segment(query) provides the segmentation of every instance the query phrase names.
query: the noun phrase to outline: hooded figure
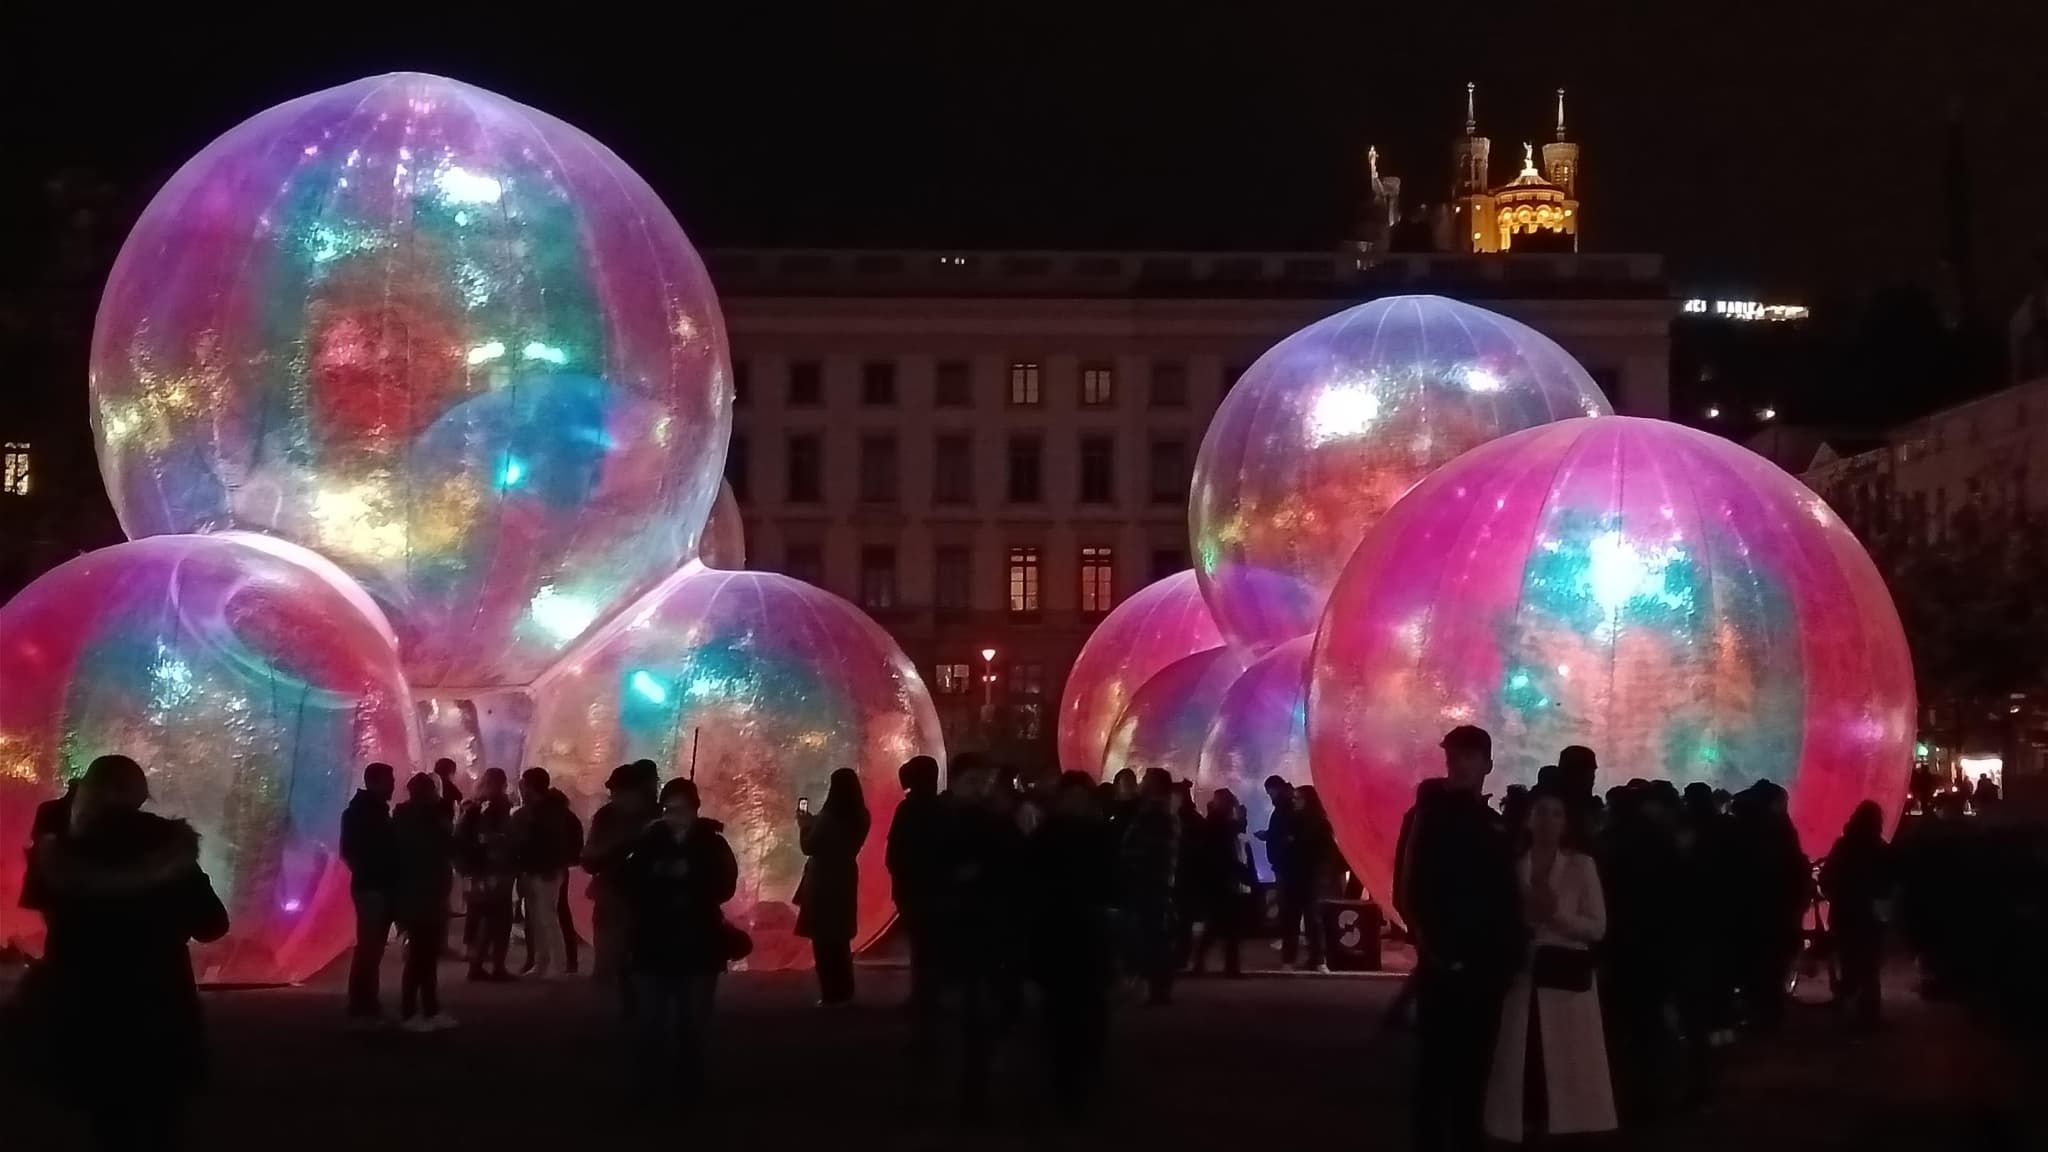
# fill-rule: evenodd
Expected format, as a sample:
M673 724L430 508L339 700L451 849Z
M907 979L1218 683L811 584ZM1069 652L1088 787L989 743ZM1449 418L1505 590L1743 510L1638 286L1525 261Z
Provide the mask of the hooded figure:
M30 1072L47 1076L47 1089L87 1112L102 1147L121 1147L139 1135L178 1130L184 1098L203 1082L207 1062L202 1011L186 945L217 940L229 930L228 914L198 862L199 837L187 823L142 812L149 793L142 768L126 756L106 756L93 761L79 784L66 829L40 837L32 848L39 884L38 897L48 928L44 958L21 983L17 1017L8 1030L31 1056ZM98 1091L105 1084L121 1084L120 1092Z

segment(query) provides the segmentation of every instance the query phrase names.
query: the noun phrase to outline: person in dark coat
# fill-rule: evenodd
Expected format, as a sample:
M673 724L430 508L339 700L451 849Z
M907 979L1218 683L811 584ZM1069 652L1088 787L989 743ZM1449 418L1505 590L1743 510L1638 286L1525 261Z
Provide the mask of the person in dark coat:
M1304 887L1299 874L1297 832L1299 822L1293 786L1281 776L1271 775L1263 782L1270 806L1267 828L1255 835L1266 845L1268 863L1273 879L1279 939L1283 950L1283 962L1291 965L1296 957L1298 927L1306 911L1298 903Z
M1192 971L1199 975L1205 970L1208 953L1219 940L1222 945L1225 977L1241 977L1241 944L1255 873L1247 842L1244 810L1229 789L1219 789L1211 794L1206 815L1196 831L1196 849L1191 855L1190 890L1199 893L1192 909L1202 922L1202 932L1192 956Z
M441 1012L438 990L438 964L445 943L449 901L453 876L454 834L437 780L421 772L408 779L405 802L398 805L391 818L396 857L394 920L405 937L400 1006L401 1026L413 1031L438 1031L455 1026L455 1020Z
M584 824L575 812L568 796L559 788L551 788L549 801L554 817L554 830L563 880L557 887L556 918L561 926L565 974L573 976L579 972L583 941L578 935L573 917L570 898L570 873L580 862L585 836Z
M936 759L919 755L902 764L898 776L904 795L893 814L887 836L885 863L891 878L892 895L909 946L910 986L914 1054L928 1056L934 1040L941 987L941 959L939 955L939 921L946 896L947 875L946 808L938 790L940 771Z
M1129 968L1144 980L1149 1005L1164 1005L1171 1002L1173 973L1172 953L1175 913L1175 878L1180 855L1179 840L1180 828L1171 778L1164 770L1148 768L1140 786L1140 802L1123 830L1120 848L1120 875L1121 913L1128 919L1129 943L1133 950Z
M608 800L593 814L581 856L581 866L591 878L588 889L592 906L593 978L630 996L630 983L622 980L628 949L629 920L615 872L631 845L658 815L658 776L651 762L618 765L606 781Z
M1812 885L1811 866L1800 846L1783 787L1762 780L1736 797L1731 828L1733 855L1731 886L1736 901L1734 917L1738 980L1751 1026L1763 1031L1773 1030L1783 1019L1790 973L1802 943L1804 918Z
M510 847L519 893L524 906L529 971L543 980L564 974L566 966L564 925L559 915L559 899L568 868L580 857L580 842L571 847L564 817L574 821L565 798L553 787L547 770L535 766L522 773L519 783L521 804L513 811L509 826ZM580 841L581 829L578 823L573 836Z
M1865 801L1858 805L1820 868L1820 885L1829 903L1829 923L1837 946L1841 975L1836 995L1854 1023L1865 1026L1876 1025L1881 1015L1880 972L1883 948L1884 922L1881 908L1894 889L1892 849L1883 836L1883 812L1876 802Z
M187 1098L203 1084L208 1063L203 1014L186 945L217 940L229 930L228 914L198 862L199 838L188 824L141 811L149 792L141 766L125 756L103 756L89 765L74 796L67 828L43 834L33 846L42 912L48 928L44 956L23 979L8 1041L33 1054L29 1074L46 1076L45 1090L85 1114L97 1147L110 1152L179 1146Z
M477 794L465 806L456 830L457 862L465 878L467 916L476 923L469 954L469 980L509 981L513 978L506 970L511 925L515 871L510 838L511 807L504 770L494 767L484 771Z
M1062 775L1049 811L1025 841L1028 932L1028 967L1041 992L1047 1041L1045 1053L1056 1104L1069 1116L1084 1112L1103 1081L1109 1014L1109 990L1115 975L1110 901L1116 853L1106 815L1096 797L1094 783L1085 772L1069 772Z
M1319 904L1336 892L1341 866L1332 825L1315 786L1305 784L1292 790L1296 809L1294 839L1289 881L1297 888L1285 898L1289 906L1299 910L1300 938L1306 942L1306 956L1301 966L1305 970L1328 972L1325 929ZM1289 935L1283 940L1282 963L1294 964L1294 935L1289 921Z
M945 843L946 885L939 912L947 983L957 991L960 1003L962 1112L969 1120L983 1118L988 1107L995 1048L1007 981L1016 959L1007 951L1014 937L1021 838L991 764L969 752L952 760L946 803Z
M1178 832L1178 850L1175 865L1174 911L1170 963L1175 972L1187 970L1195 954L1195 926L1205 918L1208 891L1197 873L1201 863L1198 858L1205 844L1205 819L1203 811L1194 801L1192 781L1178 780L1174 785L1173 804Z
M1509 838L1481 793L1492 766L1490 736L1481 728L1460 725L1442 740L1447 774L1431 787L1418 789L1416 807L1404 821L1406 833L1396 865L1394 905L1416 946L1417 964L1411 979L1416 1007L1417 1061L1411 1131L1415 1148L1427 1152L1476 1150L1483 1146L1481 1119L1503 997L1520 948L1520 905Z
M736 893L738 865L717 821L701 818L697 786L685 779L671 779L660 791L661 816L632 842L618 868L618 880L630 914L629 962L638 1039L637 1066L653 1091L687 1105L699 1100L703 1089L705 1039L714 1002L717 980L732 956L729 928L720 907Z
M451 828L459 816L463 799L462 791L456 779L458 766L452 758L443 757L437 759L433 767L433 775L437 788L437 798L446 819Z
M854 994L854 977L850 945L856 930L858 891L858 856L870 830L870 819L856 771L841 767L830 775L826 799L816 814L799 809L798 819L801 848L807 859L796 897L800 907L796 928L797 934L811 940L822 1006L850 1003Z
M350 890L357 926L348 980L347 1013L352 1022L362 1025L380 1024L379 979L382 958L393 923L393 910L398 878L396 848L390 822L390 803L395 787L395 771L389 764L373 763L364 769L363 784L343 813L340 836L340 855L350 871Z
M40 883L33 845L47 838L60 836L69 830L72 809L78 784L78 776L67 780L65 793L60 797L42 802L35 809L32 820L29 844L24 850L26 856L23 883L18 905L24 909L37 910L41 908Z

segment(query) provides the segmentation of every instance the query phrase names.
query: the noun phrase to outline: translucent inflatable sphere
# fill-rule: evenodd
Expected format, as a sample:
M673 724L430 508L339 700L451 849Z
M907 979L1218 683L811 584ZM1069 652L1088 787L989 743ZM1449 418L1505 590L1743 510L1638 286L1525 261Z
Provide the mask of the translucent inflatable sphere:
M707 568L731 571L744 570L746 557L743 520L740 509L729 483L722 482L701 542L700 558Z
M1590 375L1556 343L1521 323L1477 307L1437 296L1400 296L1368 302L1308 326L1281 341L1257 360L1231 389L1210 424L1195 466L1190 511L1192 547L1205 596L1225 636L1240 647L1259 650L1314 631L1335 580L1367 531L1410 486L1466 450L1497 436L1550 421L1611 411Z
M794 897L804 866L795 819L800 797L819 809L832 771L844 767L858 771L873 824L859 858L857 949L881 935L894 915L885 857L887 828L901 793L896 773L917 754L944 758L939 723L925 687L911 662L882 630L854 607L820 590L777 574L712 571L693 564L638 603L537 685L529 757L551 769L586 820L603 798L603 782L615 765L643 757L655 759L666 775L695 775L706 817L720 820L739 862L740 891L726 913L754 935L753 969L808 966L808 942L796 937Z
M1376 892L1389 891L1394 839L1420 779L1442 772L1441 737L1455 725L1478 724L1493 735L1492 794L1533 780L1569 744L1594 748L1608 787L1636 776L1738 789L1765 778L1785 786L1807 852L1824 853L1858 802L1875 799L1895 819L1904 796L1915 730L1915 697L1909 654L1896 612L1875 565L1823 501L1765 460L1721 438L1661 421L1606 418L1563 422L1515 434L1479 448L1433 475L1398 503L1358 550L1334 592L1312 658L1309 730L1313 771L1346 853Z
M1184 571L1149 585L1116 607L1090 634L1068 675L1061 700L1057 734L1057 751L1061 770L1099 774L1111 729L1139 688L1159 670L1183 657L1224 643L1203 601L1193 571Z
M1314 637L1304 636L1280 645L1251 663L1222 694L1202 745L1195 780L1199 800L1218 789L1228 788L1246 810L1248 830L1265 831L1273 813L1263 782L1274 774L1297 786L1311 783L1306 722L1308 667ZM1273 879L1264 841L1252 839L1253 860L1262 879Z
M428 75L397 74L358 81L279 105L228 131L181 168L144 211L114 265L101 303L91 353L92 416L106 485L128 536L254 528L318 550L356 576L389 612L415 687L527 684L586 631L692 558L718 486L730 421L723 322L702 263L661 199L614 154L571 125L478 88Z
M1225 645L1188 655L1166 666L1141 685L1111 731L1101 766L1101 777L1107 781L1126 768L1142 778L1148 770L1161 769L1179 780L1195 777L1204 741L1225 691L1245 668L1242 657Z
M195 969L209 982L285 982L305 979L346 950L354 933L347 871L338 856L339 821L365 763L382 760L407 773L418 756L411 704L388 630L360 589L320 559L283 542L228 535L161 536L114 546L71 561L45 574L0 611L0 844L0 938L33 950L40 948L41 920L17 907L33 812L101 754L125 753L148 771L153 812L190 821L201 837L201 861L230 911L232 932L218 943L195 947Z

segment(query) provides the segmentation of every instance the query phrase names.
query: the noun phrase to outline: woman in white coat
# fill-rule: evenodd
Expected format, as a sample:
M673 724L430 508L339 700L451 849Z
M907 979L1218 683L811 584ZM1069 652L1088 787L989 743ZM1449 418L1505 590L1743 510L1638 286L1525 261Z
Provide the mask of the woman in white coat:
M1515 866L1530 945L1506 996L1487 1093L1484 1122L1489 1137L1521 1144L1546 1137L1610 1132L1618 1128L1591 951L1607 930L1604 897L1594 860L1567 845L1568 815L1564 801L1558 795L1539 793L1530 803L1527 847Z

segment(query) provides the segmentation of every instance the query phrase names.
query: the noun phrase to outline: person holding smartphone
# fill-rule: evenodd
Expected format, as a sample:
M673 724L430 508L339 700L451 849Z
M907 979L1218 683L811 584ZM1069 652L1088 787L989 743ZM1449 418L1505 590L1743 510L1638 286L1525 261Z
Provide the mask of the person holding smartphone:
M811 941L823 1007L849 1003L855 994L850 946L857 926L858 854L868 834L871 822L857 775L850 767L833 771L821 812L811 814L807 797L799 799L797 815L801 847L807 858L796 900L800 906L796 931Z

